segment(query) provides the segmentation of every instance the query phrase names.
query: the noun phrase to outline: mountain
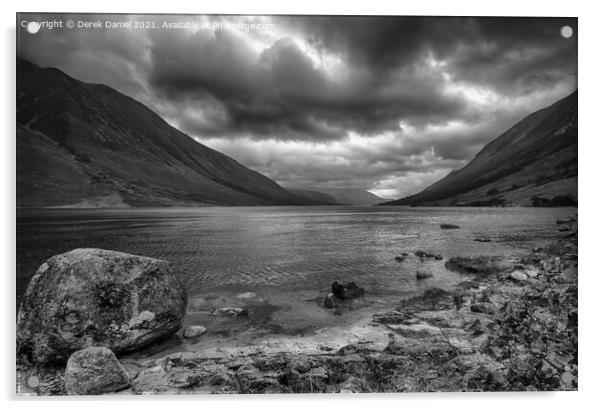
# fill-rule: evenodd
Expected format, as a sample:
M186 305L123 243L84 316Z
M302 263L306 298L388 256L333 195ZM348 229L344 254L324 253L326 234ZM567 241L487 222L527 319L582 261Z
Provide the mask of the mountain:
M326 204L333 205L340 204L333 196L320 192L313 190L302 189L292 188L288 188L286 189L297 196L301 197L318 202L322 204Z
M322 201L328 204L359 205L366 206L381 203L385 200L369 192L360 189L346 188L315 188L313 187L308 189L292 188L287 189L297 195L316 200Z
M84 207L154 206L191 205L245 205L308 204L313 202L292 194L267 177L245 167L231 158L201 144L171 126L147 107L107 86L81 82L54 68L41 68L25 60L17 59L17 207L51 207L55 206Z
M401 205L471 205L475 206L524 205L542 206L557 205L577 205L577 155L578 151L577 122L577 107L578 93L574 92L550 106L530 114L484 147L471 162L462 168L452 172L420 193L384 204Z

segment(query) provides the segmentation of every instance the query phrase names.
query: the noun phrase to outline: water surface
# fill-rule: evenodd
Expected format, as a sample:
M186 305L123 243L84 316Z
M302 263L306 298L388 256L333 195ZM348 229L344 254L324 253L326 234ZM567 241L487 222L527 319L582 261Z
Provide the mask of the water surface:
M516 254L550 242L560 237L555 220L573 214L575 210L567 208L435 208L326 206L322 207L238 207L20 210L17 222L17 302L21 298L29 280L41 263L52 255L80 247L96 247L165 259L171 263L185 284L191 300L187 322L206 325L212 333L227 335L259 328L275 331L292 331L344 324L365 312L388 307L402 298L418 294L430 287L450 288L464 278L445 269L444 260L455 255L475 255ZM341 315L321 309L318 298L326 293L333 280L353 281L366 289L367 296L348 305ZM250 308L251 316L245 319L217 318L210 315L210 310L217 306L240 306ZM393 258L403 252L412 254L420 249L443 255L443 261L421 261L413 256L400 264ZM416 270L433 271L433 279L416 280ZM461 229L441 230L440 223L458 224ZM475 238L491 239L488 243L475 242Z

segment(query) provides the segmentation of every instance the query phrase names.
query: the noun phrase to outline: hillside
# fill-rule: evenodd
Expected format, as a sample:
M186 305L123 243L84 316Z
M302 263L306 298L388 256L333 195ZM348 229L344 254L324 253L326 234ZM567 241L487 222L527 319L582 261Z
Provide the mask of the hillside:
M527 205L542 206L576 204L577 198L577 152L578 148L577 125L577 90L548 107L535 112L523 119L484 147L471 162L462 168L453 172L420 193L384 204L395 205L463 205L482 206Z
M289 188L287 189L297 195L305 197L309 199L319 200L327 203L347 205L357 205L366 206L381 203L385 200L365 190L349 188L320 188L312 187L307 189L295 188Z
M270 179L242 165L231 158L199 143L171 126L146 106L104 85L83 83L54 68L40 68L29 62L18 59L17 106L17 207L51 207L55 206L88 207L203 205L246 205L307 204L312 202L294 195Z

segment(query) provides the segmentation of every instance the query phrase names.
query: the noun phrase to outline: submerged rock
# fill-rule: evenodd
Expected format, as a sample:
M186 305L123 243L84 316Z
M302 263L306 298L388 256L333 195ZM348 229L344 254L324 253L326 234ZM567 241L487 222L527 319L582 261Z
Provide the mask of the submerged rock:
M420 258L430 258L437 257L432 253L421 250L419 250L415 252L415 255Z
M433 274L429 272L419 271L417 271L416 274L416 278L419 280L421 280L433 277Z
M440 225L441 230L442 229L459 229L460 227L456 225L452 224L451 224L444 223Z
M332 294L339 299L343 300L355 298L361 296L365 295L365 291L362 287L357 286L355 282L351 282L344 284L340 283L336 281L332 285Z
M241 316L247 316L249 315L249 311L247 309L235 307L218 307L220 308L216 308L210 313L213 315L220 315Z
M198 337L204 334L207 330L204 326L195 325L193 326L187 327L184 332L183 335L184 338L193 338Z
M30 282L17 318L17 347L19 355L24 355L36 363L64 362L75 351L91 346L105 346L118 353L134 350L167 337L180 329L186 311L187 297L186 290L168 263L161 260L101 249L85 248L74 250L51 258L42 264Z
M470 308L472 312L482 313L487 314L494 315L498 310L496 306L493 303L489 302L477 302L472 304Z
M326 295L323 301L323 307L328 309L332 309L336 307L335 297L333 293L330 293Z
M65 372L65 387L67 394L74 395L97 395L107 393L115 392L129 387L129 380L128 373L117 359L112 351L105 347L90 347L76 352L69 358Z

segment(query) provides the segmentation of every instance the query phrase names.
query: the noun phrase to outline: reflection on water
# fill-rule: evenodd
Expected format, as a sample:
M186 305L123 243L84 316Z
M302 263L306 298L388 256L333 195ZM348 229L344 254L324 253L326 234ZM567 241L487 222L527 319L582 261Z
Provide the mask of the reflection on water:
M367 296L358 304L381 305L422 291L431 286L447 288L457 283L460 277L444 268L444 261L420 261L414 256L400 264L393 258L403 252L412 253L420 249L443 255L444 259L460 254L507 254L520 252L559 237L555 220L573 214L575 209L509 208L417 208L395 207L223 207L144 209L68 210L19 210L17 242L17 296L19 300L36 268L49 256L79 247L97 247L165 259L172 263L186 285L191 299L207 300L207 308L198 313L199 321L210 321L202 312L216 305L243 303L237 296L252 291L275 308L269 309L271 320L284 329L291 320L311 326L325 325L334 320L345 320L322 310L312 299L327 291L333 280L354 281L366 288ZM416 270L431 270L434 278L418 281L415 277ZM453 223L462 227L455 230L440 230L440 223ZM475 242L474 238L488 238L491 242ZM245 300L244 305L266 305Z

